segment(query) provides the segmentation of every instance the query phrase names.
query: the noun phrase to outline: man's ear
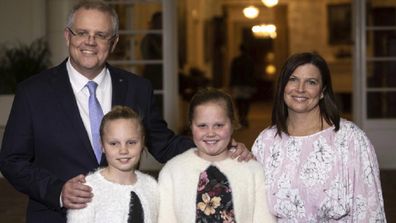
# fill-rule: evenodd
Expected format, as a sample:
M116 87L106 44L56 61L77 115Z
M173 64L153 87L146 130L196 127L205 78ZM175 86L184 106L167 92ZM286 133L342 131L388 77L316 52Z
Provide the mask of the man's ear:
M109 52L113 52L117 44L119 39L119 35L118 35L112 40L111 47L111 51Z
M70 34L67 28L65 28L64 31L64 36L67 47L68 46L70 45Z

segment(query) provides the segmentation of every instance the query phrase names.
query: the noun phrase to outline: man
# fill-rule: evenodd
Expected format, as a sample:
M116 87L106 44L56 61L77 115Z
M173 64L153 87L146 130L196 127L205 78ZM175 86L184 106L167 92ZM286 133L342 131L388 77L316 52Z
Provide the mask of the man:
M241 126L245 127L249 126L248 118L248 114L250 109L251 99L256 90L255 85L254 68L255 66L253 58L249 55L246 47L243 43L240 46L240 55L234 58L231 65L231 69L230 85L232 88L232 92L236 103L236 107L238 112L239 119Z
M193 146L192 142L189 138L175 135L167 126L155 106L152 87L149 81L127 72L113 67L106 63L109 55L114 49L118 40L118 18L113 9L102 2L83 2L75 6L70 13L64 35L69 52L69 58L59 65L34 76L19 84L5 132L0 157L0 169L3 174L17 190L29 195L26 222L46 223L66 222L65 211L69 208L83 208L92 198L91 188L84 184L84 174L106 164L106 160L97 151L95 135L99 129L92 127L96 119L91 119L91 109L105 113L115 105L126 105L132 108L142 116L147 133L147 147L156 159L163 162ZM249 158L250 154L243 145L238 144L239 150L233 154ZM91 92L90 85L93 81L97 85L96 94ZM100 109L96 106L91 107L91 97L95 103L99 100Z

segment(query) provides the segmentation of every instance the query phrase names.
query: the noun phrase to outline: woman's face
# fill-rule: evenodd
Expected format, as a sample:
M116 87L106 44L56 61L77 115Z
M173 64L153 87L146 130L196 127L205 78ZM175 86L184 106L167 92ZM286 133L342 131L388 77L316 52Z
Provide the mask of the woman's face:
M298 114L306 114L319 113L319 102L322 97L323 99L323 86L321 74L319 70L315 65L309 63L297 67L291 75L285 87L284 94L284 100L288 108L289 117L290 116Z

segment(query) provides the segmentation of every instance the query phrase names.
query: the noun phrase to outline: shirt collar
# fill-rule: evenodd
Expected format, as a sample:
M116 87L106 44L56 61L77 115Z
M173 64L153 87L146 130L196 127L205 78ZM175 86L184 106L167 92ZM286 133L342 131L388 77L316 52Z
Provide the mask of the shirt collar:
M75 69L72 65L69 58L66 64L69 77L70 81L74 87L75 91L79 91L83 90L87 83L87 82L91 80L87 78ZM97 82L99 89L101 85L106 76L107 70L107 69L105 66L100 73L91 81Z

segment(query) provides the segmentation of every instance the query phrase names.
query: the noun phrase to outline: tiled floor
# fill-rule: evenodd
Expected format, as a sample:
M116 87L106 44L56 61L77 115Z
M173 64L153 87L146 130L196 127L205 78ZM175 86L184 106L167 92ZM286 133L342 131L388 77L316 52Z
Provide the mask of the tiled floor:
M0 177L0 223L24 223L25 210L27 202L27 198L13 189L6 180ZM265 128L270 122L269 118L271 113L270 108L261 104L254 104L251 112L249 116L250 122L249 128L241 129L235 133L235 138L238 140L243 142L250 148L259 132ZM381 173L381 177L385 207L388 223L396 223L396 170L391 171L387 170L383 170Z

